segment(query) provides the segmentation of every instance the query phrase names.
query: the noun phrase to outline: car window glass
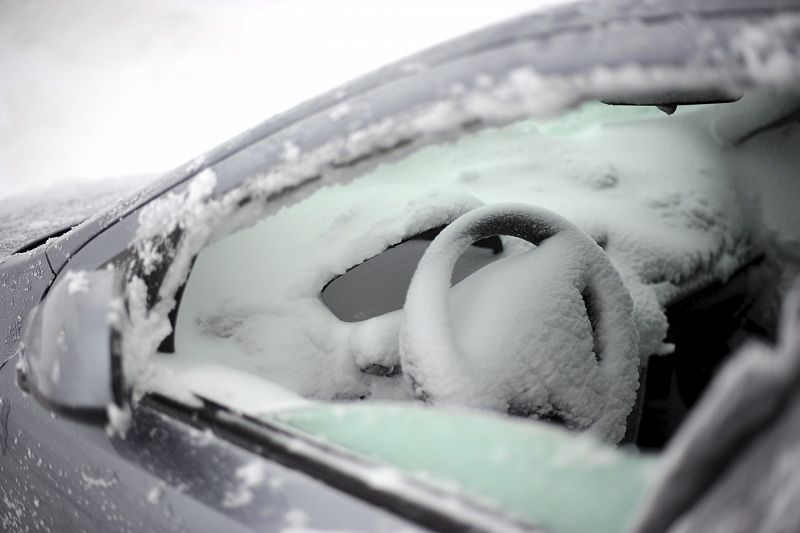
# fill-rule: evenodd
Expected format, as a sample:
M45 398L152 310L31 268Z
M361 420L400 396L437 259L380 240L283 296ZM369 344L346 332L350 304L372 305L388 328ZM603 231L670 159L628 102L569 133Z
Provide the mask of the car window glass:
M534 425L491 416L407 406L363 405L329 407L319 406L288 410L270 418L380 463L391 465L416 478L462 494L523 521L564 533L582 532L615 533L625 529L658 464L652 457L613 449L588 439L575 439L561 428L547 425Z

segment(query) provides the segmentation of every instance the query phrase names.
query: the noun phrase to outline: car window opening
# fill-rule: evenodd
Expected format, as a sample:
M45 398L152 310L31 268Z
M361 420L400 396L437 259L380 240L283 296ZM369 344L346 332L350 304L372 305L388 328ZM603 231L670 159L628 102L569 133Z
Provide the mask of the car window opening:
M629 308L639 341L641 380L622 443L657 452L668 444L730 354L746 338L774 339L773 310L781 295L787 249L794 227L773 215L791 210L758 211L796 196L793 174L799 165L797 122L771 119L769 112L740 114L739 109L769 108L769 98L744 96L738 103L679 107L669 116L654 108L588 104L552 121L525 120L505 127L467 133L455 142L430 146L380 166L341 186L326 188L204 248L197 257L174 314L174 333L155 362L201 396L246 413L259 406L259 416L410 471L423 471L436 479L454 480L479 495L488 472L498 470L518 491L529 490L528 478L496 457L536 457L537 472L554 465L551 452L532 448L531 442L558 442L553 450L568 447L557 435L577 431L602 410L605 373L617 359L607 345L621 334L605 312ZM418 267L445 227L484 207L521 204L544 208L573 224L598 244L585 250L557 233L534 248L518 239L497 236L477 241L461 255L449 279L430 286L431 292L448 289L451 315L447 331L438 331L434 315L416 325L431 337L430 358L442 357L443 347L435 343L449 335L457 352L433 369L464 382L466 402L454 411L423 374L412 377L404 363L407 294ZM619 452L623 456L608 475L631 480L631 499L640 492L639 477L654 467L651 457ZM474 475L446 467L454 449L480 454ZM598 263L585 257L606 257L614 267L624 291L610 290ZM424 430L433 440L423 451L402 442L402 436ZM514 351L532 338L539 348L528 355L535 365ZM509 444L497 452L494 435ZM519 392L494 399L512 386ZM751 125L742 123L742 116L756 117Z

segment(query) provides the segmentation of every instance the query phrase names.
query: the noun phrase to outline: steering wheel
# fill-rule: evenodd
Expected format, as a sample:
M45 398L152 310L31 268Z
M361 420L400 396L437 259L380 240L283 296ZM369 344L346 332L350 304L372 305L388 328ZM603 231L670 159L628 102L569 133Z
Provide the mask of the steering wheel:
M480 207L459 217L433 240L420 261L408 289L400 335L400 356L403 371L418 398L428 402L489 409L518 415L562 419L567 427L591 431L606 440L617 442L624 436L626 419L635 403L639 368L638 337L630 295L606 253L588 235L562 217L544 209L526 205L506 204ZM534 249L494 262L451 288L452 269L460 255L475 241L494 235L515 236L536 245Z

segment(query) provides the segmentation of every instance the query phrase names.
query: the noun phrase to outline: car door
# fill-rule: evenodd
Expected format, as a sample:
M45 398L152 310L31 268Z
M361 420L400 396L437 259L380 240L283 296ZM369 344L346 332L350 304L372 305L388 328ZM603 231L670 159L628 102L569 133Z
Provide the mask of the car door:
M133 255L128 247L137 228L137 212L90 238L89 243L72 256L54 281L42 248L31 255L21 255L3 264L2 278L15 287L2 315L8 334L0 372L0 494L0 525L4 530L57 531L233 531L270 530L309 525L356 531L416 530L412 523L317 479L312 469L296 470L296 464L267 455L251 435L230 432L222 439L212 428L210 419L154 396L132 404L128 431L115 431L102 413L86 411L60 415L58 407L24 392L18 386L16 341L24 330L23 322L37 303L48 303L48 288L66 280L71 273L105 268L110 264L123 271L130 268Z
M14 367L8 364L0 373L0 387L5 392L0 414L0 471L3 481L0 487L0 524L5 531L251 531L307 526L353 531L416 531L414 524L283 464L254 452L256 441L241 445L219 437L206 423L191 420L192 416L153 400L142 402L134 408L129 432L108 437L104 423L97 421L77 421L50 413L29 395L15 394Z

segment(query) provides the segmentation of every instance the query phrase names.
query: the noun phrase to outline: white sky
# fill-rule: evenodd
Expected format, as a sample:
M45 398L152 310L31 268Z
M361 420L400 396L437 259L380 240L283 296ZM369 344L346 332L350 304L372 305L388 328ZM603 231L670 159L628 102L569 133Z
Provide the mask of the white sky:
M446 39L505 18L564 0L504 0L500 2L413 0L390 2L370 0L217 0L93 0L0 0L0 197L67 181L166 171L280 111L379 66Z

